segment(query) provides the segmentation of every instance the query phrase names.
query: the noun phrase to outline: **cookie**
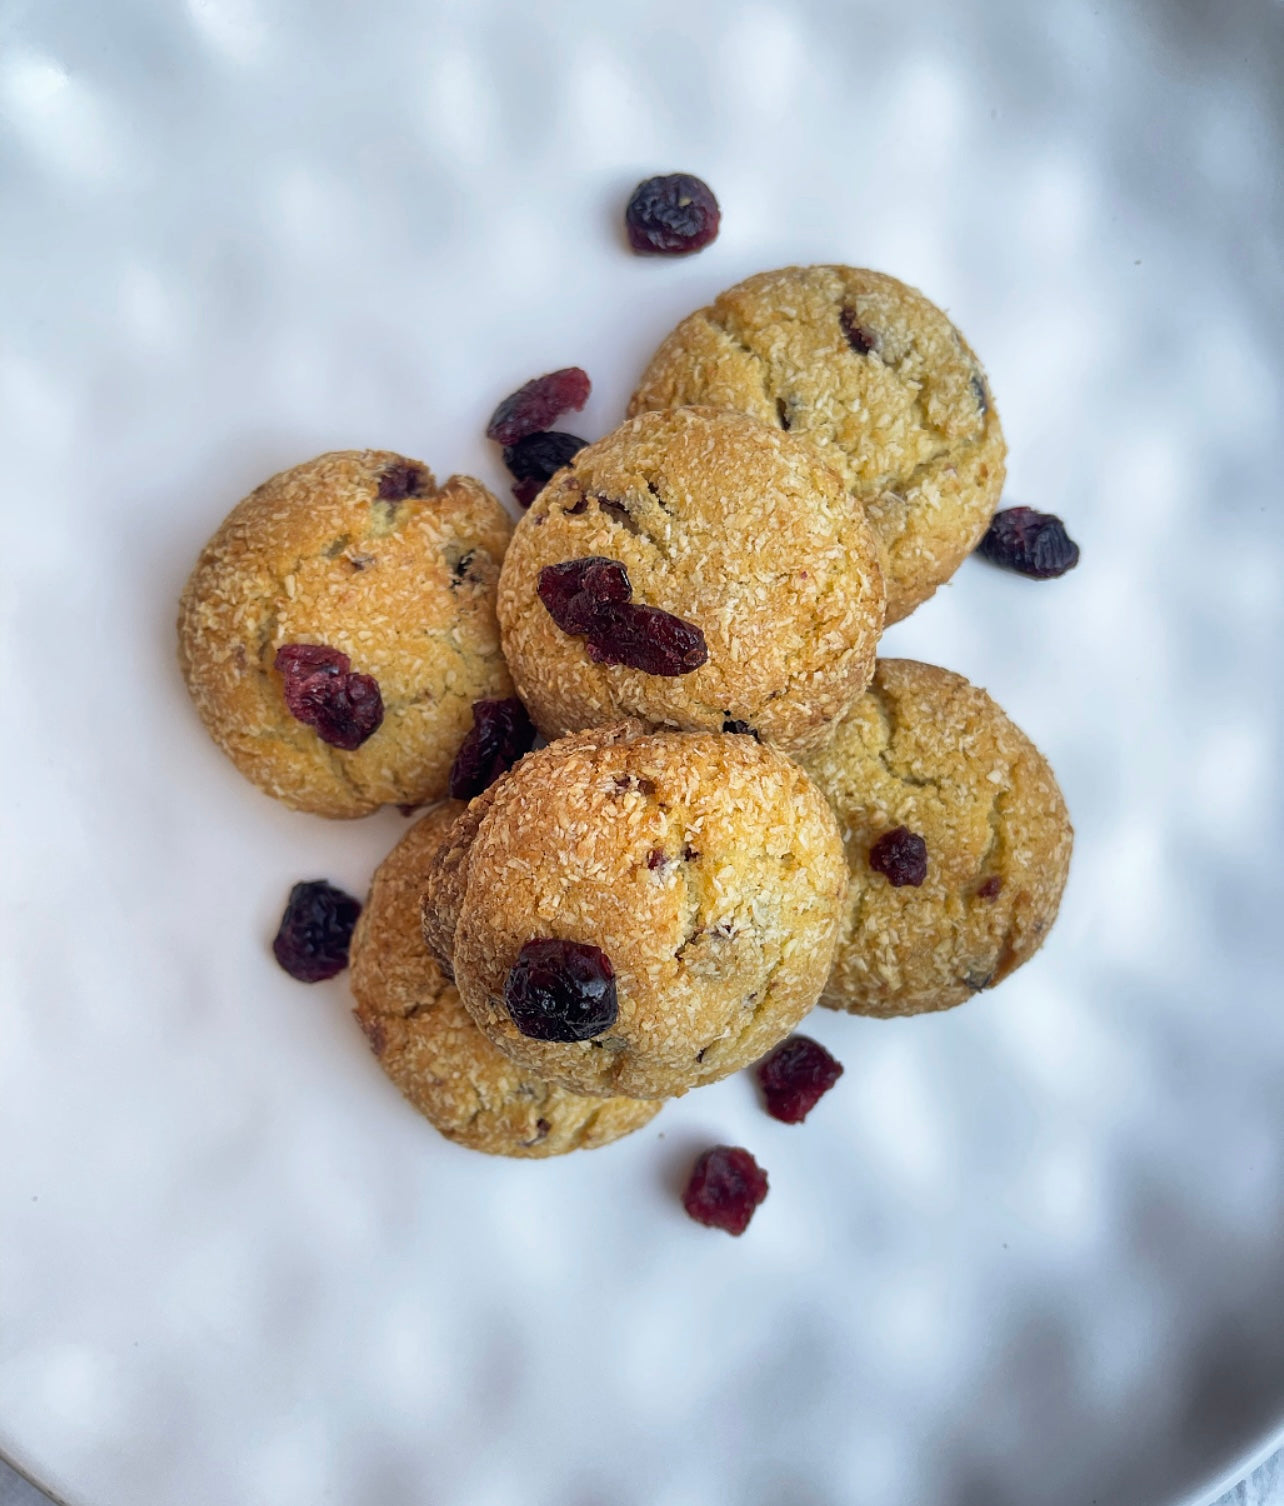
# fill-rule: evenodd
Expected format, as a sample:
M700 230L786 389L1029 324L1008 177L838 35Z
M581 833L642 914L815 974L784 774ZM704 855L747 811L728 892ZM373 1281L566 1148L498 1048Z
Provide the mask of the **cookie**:
M467 476L454 476L439 488L427 466L388 451L331 452L273 477L236 506L205 548L182 594L178 627L181 668L201 718L214 740L258 788L297 809L333 817L357 817L387 803L424 804L445 795L450 765L470 726L473 701L513 693L501 652L494 606L500 563L512 530L507 514L485 487Z
M518 525L501 574L498 603L504 650L515 682L540 731L549 739L631 715L655 727L717 731L737 723L788 753L816 745L869 681L883 618L883 593L873 537L835 472L812 446L745 416L689 408L640 416L580 452L547 486ZM617 563L605 586L615 593L585 617L593 602L582 596L562 626L541 594L541 571L594 558ZM678 668L647 664L646 653L666 648L665 632L695 653Z
M880 546L890 624L906 616L948 579L983 535L998 503L1005 476L1005 443L987 379L974 353L943 312L917 291L885 274L842 266L811 266L761 273L737 285L679 324L653 356L629 405L631 414L697 403L747 413L813 442L864 508Z
M846 884L845 862L835 820L822 794L797 764L747 736L646 731L635 722L572 735L528 756L488 791L489 805L477 820L477 801L447 839L429 877L423 902L433 936L449 935L454 974L464 1005L496 1047L520 1066L579 1094L672 1097L726 1076L760 1057L787 1035L815 1003L829 970ZM542 977L530 944L569 943L579 980L590 982L591 1029L567 1038L589 1014L576 1014L583 995L556 994L560 1015L531 1019L529 983ZM559 990L572 973L559 959L552 975Z
M821 1002L851 1012L882 1017L949 1009L1007 977L1039 948L1056 916L1070 861L1073 834L1059 786L1046 760L987 694L957 674L912 660L880 659L872 685L840 725L831 744L805 764L834 806L846 848L851 883L835 963ZM925 878L917 885L914 859L925 849Z
M463 808L457 801L436 806L410 829L377 870L351 946L351 982L356 1004L355 1015L383 1069L412 1105L447 1138L466 1147L491 1154L525 1158L541 1158L604 1145L648 1123L661 1104L622 1098L583 1097L553 1086L513 1064L487 1041L461 1005L457 990L425 948L420 931L420 900L426 873L441 840Z

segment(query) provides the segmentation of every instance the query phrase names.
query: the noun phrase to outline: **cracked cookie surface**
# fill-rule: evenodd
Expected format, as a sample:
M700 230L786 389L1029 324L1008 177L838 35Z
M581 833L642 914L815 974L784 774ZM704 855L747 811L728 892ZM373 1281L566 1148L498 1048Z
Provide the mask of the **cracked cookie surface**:
M351 944L351 984L356 1004L355 1014L381 1067L409 1102L447 1138L470 1149L511 1157L542 1158L605 1145L650 1122L661 1105L655 1101L580 1096L555 1087L510 1062L486 1040L463 1007L456 988L426 948L420 930L420 902L427 871L443 839L464 807L457 801L436 806L410 829L378 868Z
M804 764L834 806L846 849L851 883L834 964L821 1003L855 1013L890 1016L946 1009L1001 981L1037 951L1055 918L1069 867L1073 834L1061 793L1047 761L986 693L957 674L913 660L880 659L871 687L840 725L832 743ZM927 843L927 874L922 885L897 887L869 865L870 849L885 832L905 826Z
M747 725L765 741L794 754L818 743L868 682L883 621L884 597L873 537L838 476L810 445L741 415L687 408L637 417L581 452L552 480L518 524L501 574L498 607L505 653L519 691L541 732L549 739L629 715L659 727L719 731L730 721ZM708 660L689 673L667 676L593 660L584 638L562 631L536 594L541 568L593 555L620 562L627 570L633 602L674 615L703 632Z
M653 356L630 402L630 414L698 403L746 413L814 442L864 508L881 550L889 624L909 614L955 571L983 536L998 503L1005 475L1005 443L982 365L944 313L915 289L878 272L835 265L786 268L756 275L726 291L678 325Z
M180 665L197 709L215 741L254 784L292 807L332 817L362 816L382 804L424 804L445 795L451 762L470 727L472 701L513 693L500 648L494 606L499 567L513 527L502 507L478 481L457 475L438 487L428 467L390 451L331 452L272 477L233 509L201 554L182 595L178 625ZM352 671L375 677L384 705L382 724L357 749L344 751L327 743L288 710L274 656L287 644L322 644L350 657Z
M647 733L638 723L625 723L572 735L528 756L489 790L444 840L442 860L429 875L424 902L427 935L449 938L454 973L466 1008L499 1050L539 1076L585 1094L668 1097L721 1078L755 1060L785 1037L814 1004L828 973L846 886L846 869L837 828L825 798L797 764L750 738L731 734ZM506 978L527 940L554 937L602 948L613 965L619 1008L614 1025L593 1040L553 1043L520 1034L504 1004Z

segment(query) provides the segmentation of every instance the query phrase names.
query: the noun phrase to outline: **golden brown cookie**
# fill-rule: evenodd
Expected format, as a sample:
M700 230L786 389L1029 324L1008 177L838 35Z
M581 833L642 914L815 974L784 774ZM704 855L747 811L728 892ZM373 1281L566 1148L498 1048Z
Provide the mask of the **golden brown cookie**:
M511 1062L487 1042L460 1003L458 992L424 946L420 930L420 899L428 866L463 805L451 801L433 809L410 829L377 870L351 945L351 978L358 1020L385 1072L410 1102L446 1137L466 1147L492 1154L526 1158L541 1158L604 1145L648 1123L661 1104L622 1098L582 1097L546 1083Z
M333 817L356 817L387 803L421 804L444 796L451 762L470 727L473 700L511 695L494 612L496 582L512 525L499 503L474 479L457 475L438 488L428 467L388 451L334 451L273 477L235 507L205 548L182 594L179 621L180 665L208 732L250 780L291 807ZM375 681L382 704L382 721L353 749L336 746L290 711L276 655L286 645L323 646L338 653L338 669Z
M538 727L549 739L629 715L657 727L718 731L730 722L749 726L766 742L792 753L817 744L868 682L883 618L883 593L873 537L835 472L806 443L740 415L689 408L636 418L578 454L547 486L518 525L501 575L498 605L504 648L514 680ZM596 660L593 636L563 630L537 592L544 567L592 557L615 560L626 569L632 603L673 615L702 633L708 657L698 668L674 676Z
M1005 443L986 378L976 356L943 312L917 291L885 274L843 266L788 267L750 277L683 321L658 348L629 404L631 414L693 403L745 412L814 442L863 505L881 548L889 624L906 616L949 578L982 537L996 508L1005 476Z
M847 880L841 842L826 800L797 764L745 735L648 733L632 723L574 734L530 755L492 787L490 804L478 823L465 818L445 840L455 854L443 885L441 867L429 874L423 907L437 914L434 935L452 929L453 970L466 1008L497 1047L525 1068L580 1093L664 1098L721 1078L762 1056L813 1007L828 972ZM535 1038L514 1022L510 974L530 942L551 939L598 949L610 960L618 1010L613 1021L582 1040Z
M845 841L851 884L834 967L820 1002L856 1013L889 1016L947 1009L1002 980L1037 950L1055 919L1070 860L1073 833L1056 779L1043 756L985 692L954 673L910 660L880 659L872 686L840 725L832 743L805 763L832 803ZM896 874L897 839L879 840L905 828L926 846L926 876L921 885L895 884L872 863Z

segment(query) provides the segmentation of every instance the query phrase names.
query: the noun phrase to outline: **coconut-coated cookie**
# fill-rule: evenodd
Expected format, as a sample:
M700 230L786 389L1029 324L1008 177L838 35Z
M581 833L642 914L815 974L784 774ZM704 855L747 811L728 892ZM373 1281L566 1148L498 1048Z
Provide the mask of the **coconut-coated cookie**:
M885 274L843 266L788 267L750 277L683 321L658 348L631 399L630 414L698 403L747 413L813 441L863 505L881 548L889 624L906 616L955 571L983 535L996 508L1005 476L1005 442L981 363L944 313L916 290Z
M446 1137L469 1148L497 1155L541 1158L604 1145L646 1124L659 1111L659 1102L580 1096L548 1084L512 1063L487 1041L461 1005L457 990L424 946L420 930L420 900L427 870L442 839L464 807L456 801L436 806L411 828L378 868L351 943L351 983L356 1002L355 1014L385 1072L414 1107Z
M805 765L831 801L844 837L851 883L834 966L821 1003L856 1013L889 1016L947 1009L1002 980L1037 950L1055 919L1068 870L1073 834L1059 786L1046 760L987 694L955 673L915 661L880 659L871 687L840 725L832 742ZM921 884L892 882L886 872L900 878L895 849L915 846L885 835L904 829L926 845L926 875Z
M455 475L439 488L427 466L388 451L334 451L274 476L236 506L204 549L182 595L179 619L180 663L190 692L210 735L254 784L294 808L332 817L359 817L387 803L424 804L445 795L451 762L471 725L471 706L478 699L512 694L500 647L494 604L500 563L511 533L511 521L496 499L475 479ZM300 678L318 667L305 661L293 689L326 695L348 669L367 698L375 694L383 706L355 732L359 746L336 745L291 711L278 651L292 645L335 651L310 683Z
M829 970L847 880L838 828L824 797L797 764L743 734L647 733L628 724L577 733L528 756L492 788L491 801L443 894L434 868L425 891L424 910L458 907L451 945L454 974L465 1006L493 1043L520 1066L578 1093L650 1098L673 1096L725 1076L755 1060L786 1036L815 1003ZM605 1027L580 1040L536 1038L515 1023L513 986L529 944L551 939L606 954L618 1010ZM458 858L464 826L446 839Z
M853 506L837 474L810 445L743 415L689 408L637 417L579 453L547 486L518 525L501 574L498 603L504 650L519 692L541 732L549 739L629 715L655 727L718 731L730 722L750 728L766 742L792 753L816 745L869 681L885 603L876 548L861 511ZM695 669L671 675L609 661L616 633L568 632L541 598L541 571L594 557L615 563L625 616L633 604L674 616L701 636L708 656Z

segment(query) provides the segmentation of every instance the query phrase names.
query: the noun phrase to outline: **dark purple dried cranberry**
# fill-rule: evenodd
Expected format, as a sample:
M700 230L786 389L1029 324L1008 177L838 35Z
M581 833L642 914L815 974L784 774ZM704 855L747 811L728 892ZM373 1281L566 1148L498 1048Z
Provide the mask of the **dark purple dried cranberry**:
M348 752L360 747L382 724L384 709L379 685L373 676L351 671L348 655L323 645L289 644L278 649L274 663L283 678L284 699L294 718L314 728L323 741Z
M540 489L587 444L586 440L569 433L554 431L537 431L506 447L503 452L504 463L515 478L514 494L524 506L529 506Z
M560 369L529 381L501 402L494 412L486 429L486 437L506 447L539 431L547 430L556 418L565 412L582 410L591 392L590 379L580 367Z
M860 325L855 311L850 306L845 306L840 310L839 323L851 349L858 354L864 355L875 349L876 341L875 336L867 329Z
M527 1037L544 1041L571 1042L588 1040L603 1034L617 1021L618 1004L613 965L605 952L592 945L553 938L526 941L506 979L504 994L506 1007L518 1030Z
M409 461L400 461L386 468L380 478L377 495L381 500L398 501L421 495L427 489L427 473L424 467Z
M1015 507L998 512L977 548L977 553L995 565L1035 579L1047 579L1061 576L1079 563L1080 547L1069 537L1061 520L1054 515L1042 513L1027 507Z
M639 604L626 604L599 609L586 639L587 654L594 662L623 665L655 676L674 677L693 672L708 660L707 643L699 627L661 609Z
M537 594L559 628L571 635L582 635L591 631L598 612L606 606L630 602L632 590L626 568L621 562L598 556L589 556L543 567L538 578Z
M665 862L665 855L662 849L658 848L651 848L648 853L646 867L650 870L655 870L663 866Z
M883 875L893 887L922 886L927 874L927 847L924 838L902 825L886 832L875 841L870 850L868 859L871 869Z
M625 215L628 238L633 251L640 254L684 255L698 251L712 242L717 236L720 224L720 209L713 192L700 178L684 173L649 178L639 184L630 198Z
M522 702L516 698L494 698L475 701L472 707L474 725L462 743L451 768L449 779L449 792L452 798L466 800L474 798L510 768L532 747L536 737L536 730Z
M756 1073L764 1094L766 1111L773 1117L785 1123L800 1123L843 1074L844 1068L821 1044L806 1036L796 1035L785 1041L758 1064Z
M1002 890L1002 880L999 875L994 874L987 877L978 887L976 891L977 897L987 901L994 901Z
M273 945L274 954L281 967L294 978L309 983L334 977L347 966L351 937L361 910L358 900L325 881L297 882L293 887Z
M728 734L749 735L760 741L760 734L748 723L740 719L726 718L722 725L722 732Z
M716 1146L703 1153L695 1164L683 1196L684 1209L692 1219L709 1227L718 1228L734 1236L740 1236L748 1226L758 1205L762 1203L768 1192L767 1175L746 1149L727 1146Z

